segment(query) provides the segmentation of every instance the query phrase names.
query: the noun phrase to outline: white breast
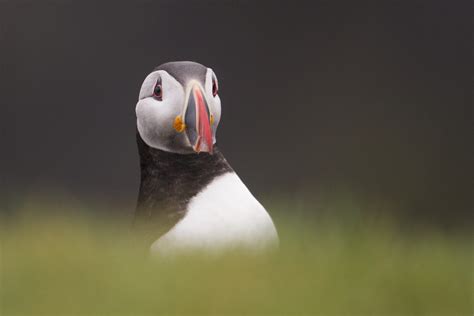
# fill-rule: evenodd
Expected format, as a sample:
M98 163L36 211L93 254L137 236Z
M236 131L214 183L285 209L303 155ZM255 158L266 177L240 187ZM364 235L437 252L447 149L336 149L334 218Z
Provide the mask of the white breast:
M203 250L212 252L232 248L241 248L258 251L278 246L278 236L272 220L264 208L253 196L237 175L232 172L220 176L215 179L202 191L190 201L185 217L180 221L166 234L152 244L151 249L153 253L167 254L183 250Z

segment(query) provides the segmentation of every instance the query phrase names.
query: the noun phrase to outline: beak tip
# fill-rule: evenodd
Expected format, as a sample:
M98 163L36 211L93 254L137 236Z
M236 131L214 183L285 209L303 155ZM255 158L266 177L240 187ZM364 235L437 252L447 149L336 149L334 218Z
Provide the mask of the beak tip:
M192 147L195 152L199 154L199 153L204 152L208 153L212 155L214 151L214 146L212 140L210 141L205 141L201 142L201 139L198 139L197 143L194 145Z

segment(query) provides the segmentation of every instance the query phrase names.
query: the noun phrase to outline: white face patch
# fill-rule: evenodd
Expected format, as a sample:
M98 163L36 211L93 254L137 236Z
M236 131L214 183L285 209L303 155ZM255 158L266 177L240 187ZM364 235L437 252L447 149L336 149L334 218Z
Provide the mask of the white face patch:
M185 132L178 132L174 126L175 120L177 116L183 116L186 109L187 94L190 90L190 85L193 81L186 82L185 87L166 71L162 70L158 70L149 74L145 79L141 87L139 95L139 99L136 106L137 128L141 137L148 146L166 151L185 154L194 153L192 146L187 137ZM203 93L209 107L209 112L213 117L211 126L212 132L213 143L216 143L216 132L221 116L221 102L218 95L214 96L212 91L213 79L217 81L211 68L207 68L206 77L203 89ZM153 94L156 84L159 79L161 80L162 92L162 100L158 100Z
M165 71L159 70L148 75L144 81L141 88L138 102L136 106L137 127L141 137L149 146L168 151L173 151L177 148L183 147L186 142L186 138L183 134L177 133L173 126L176 116L181 115L182 110L185 100L185 93L180 83ZM161 101L153 96L155 86L159 78L161 78L162 91L162 99ZM169 140L170 138L175 138L175 149Z
M272 249L278 246L278 238L276 230L271 218L264 208L253 196L234 171L215 178L209 185L190 201L185 217L172 228L169 232L153 243L151 247L151 252L156 254L167 255L179 253L183 251L195 251L213 253L234 248L260 252L264 250Z
M213 142L216 143L216 131L220 121L221 117L221 103L219 95L213 96L212 85L213 87L213 80L215 80L218 85L217 79L212 69L208 68L206 75L205 90L206 95L208 100L211 112L214 117L214 121L211 127L213 134Z

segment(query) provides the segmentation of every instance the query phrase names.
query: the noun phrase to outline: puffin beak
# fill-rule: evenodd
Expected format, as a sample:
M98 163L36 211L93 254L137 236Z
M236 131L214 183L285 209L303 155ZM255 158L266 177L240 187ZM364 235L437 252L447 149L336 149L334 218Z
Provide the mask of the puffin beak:
M210 113L208 105L204 97L201 87L196 82L191 88L189 92L188 102L185 114L185 118L186 132L189 140L195 152L207 152L212 154L213 150L213 142L210 119Z

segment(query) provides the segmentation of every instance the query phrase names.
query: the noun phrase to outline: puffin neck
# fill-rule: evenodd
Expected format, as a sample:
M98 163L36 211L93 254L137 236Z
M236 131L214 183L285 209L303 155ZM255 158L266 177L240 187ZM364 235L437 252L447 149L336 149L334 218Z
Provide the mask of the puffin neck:
M209 184L213 179L225 173L234 172L219 150L215 148L213 155L207 153L193 154L181 154L168 152L148 146L137 131L137 142L140 159L141 179L136 214L136 219L153 220L160 221L170 228L185 215L187 206L190 200ZM165 223L171 219L171 223Z

